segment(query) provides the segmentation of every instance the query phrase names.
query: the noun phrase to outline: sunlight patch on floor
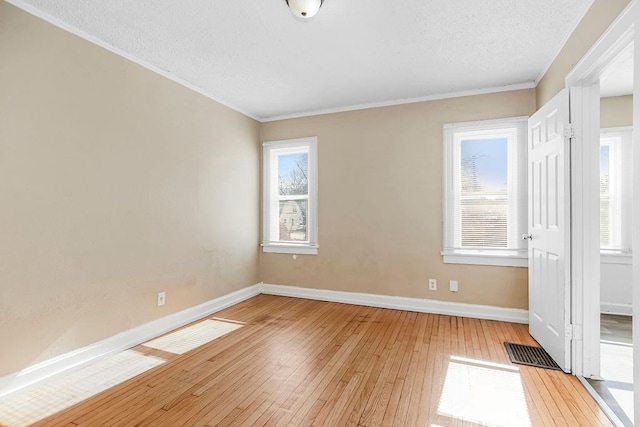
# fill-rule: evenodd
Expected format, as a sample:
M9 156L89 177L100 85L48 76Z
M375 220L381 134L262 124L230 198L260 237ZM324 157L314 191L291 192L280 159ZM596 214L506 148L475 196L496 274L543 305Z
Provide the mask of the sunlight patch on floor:
M235 330L242 328L241 324L218 320L207 319L193 325L168 334L143 344L144 346L176 354L183 354L187 352Z
M601 341L601 358L603 362L601 365L601 376L607 380L628 383L633 383L633 346L620 343Z
M163 359L144 355L133 350L127 350L113 356L69 372L55 376L35 385L24 389L0 399L0 425L15 426L26 426L72 406L111 387L121 383L165 362Z
M244 326L247 323L239 321L235 320L222 318L215 317L211 317L208 319L215 320L230 323L232 323Z
M633 391L631 390L618 389L614 387L609 387L608 390L612 397L618 404L629 420L633 423L634 417L634 398Z
M459 357L451 356L446 375L438 410L440 414L470 422L486 425L513 426L531 426L524 390L518 368L513 366Z
M633 347L629 344L601 340L601 375L606 381L602 384L607 390L630 421L633 422L634 418L633 389Z

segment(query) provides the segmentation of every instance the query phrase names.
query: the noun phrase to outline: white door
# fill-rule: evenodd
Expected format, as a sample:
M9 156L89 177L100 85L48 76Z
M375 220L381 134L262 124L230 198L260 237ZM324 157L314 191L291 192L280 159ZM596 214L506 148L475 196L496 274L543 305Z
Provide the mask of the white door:
M529 203L528 226L529 234L522 237L529 240L528 254L529 262L529 332L565 372L570 372L570 258L570 233L569 220L570 216L569 183L569 100L566 88L546 104L529 119L528 130L528 190Z

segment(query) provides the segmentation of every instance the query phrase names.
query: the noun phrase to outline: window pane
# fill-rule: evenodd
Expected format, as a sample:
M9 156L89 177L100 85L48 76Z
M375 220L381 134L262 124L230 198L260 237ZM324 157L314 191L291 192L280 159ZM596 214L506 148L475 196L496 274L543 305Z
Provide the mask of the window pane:
M508 242L507 236L508 228L507 224L508 212L508 138L496 138L494 139L478 139L461 141L461 160L460 169L461 173L460 192L461 243L463 247L507 248Z
M507 195L508 165L508 142L506 138L498 139L464 140L461 143L461 181L463 194L476 194L480 193L485 194L490 193L503 195Z
M308 200L292 200L288 201L280 201L279 206L279 241L299 241L303 242L308 241L307 228L307 216Z
M600 243L601 247L609 247L611 242L610 235L611 226L610 185L610 147L605 145L600 147Z
M308 153L296 153L294 154L284 154L278 156L278 173L279 195L308 195L308 172L309 168Z

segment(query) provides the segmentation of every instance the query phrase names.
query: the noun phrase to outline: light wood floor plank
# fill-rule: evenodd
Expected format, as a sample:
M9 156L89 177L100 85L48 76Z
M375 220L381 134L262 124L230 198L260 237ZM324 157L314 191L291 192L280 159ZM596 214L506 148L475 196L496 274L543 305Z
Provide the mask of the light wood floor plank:
M243 323L242 327L182 355L139 346L133 349L142 354L165 359L166 363L37 423L43 426L89 426L100 425L143 426L276 426L320 425L389 426L407 425L470 426L499 424L497 415L474 409L473 402L465 402L472 392L481 394L488 374L498 385L508 377L511 386L521 384L524 394L519 422L530 426L581 425L612 425L575 377L560 372L510 364L503 343L507 341L535 345L525 325L392 310L264 295L259 295L209 317ZM491 398L489 387L482 399Z

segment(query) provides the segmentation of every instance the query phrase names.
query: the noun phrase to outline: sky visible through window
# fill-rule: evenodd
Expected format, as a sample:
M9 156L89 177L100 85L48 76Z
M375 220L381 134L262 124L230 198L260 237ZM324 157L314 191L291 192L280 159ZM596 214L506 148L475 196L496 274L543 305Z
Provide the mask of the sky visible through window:
M485 139L463 140L461 143L461 166L463 177L463 191L476 192L480 191L487 192L505 192L507 188L508 172L508 143L507 138L494 138L492 139Z
M601 146L600 167L600 171L601 177L606 176L608 177L609 173L609 146Z
M288 176L294 171L298 171L298 164L306 165L308 161L308 153L298 153L292 154L280 155L278 159L278 173L280 177Z

